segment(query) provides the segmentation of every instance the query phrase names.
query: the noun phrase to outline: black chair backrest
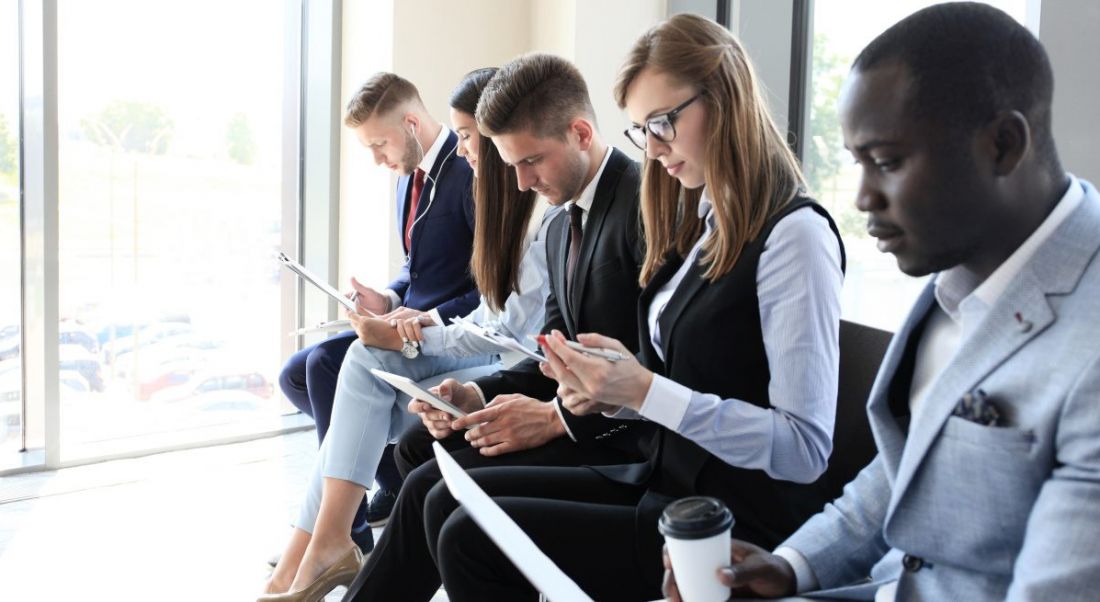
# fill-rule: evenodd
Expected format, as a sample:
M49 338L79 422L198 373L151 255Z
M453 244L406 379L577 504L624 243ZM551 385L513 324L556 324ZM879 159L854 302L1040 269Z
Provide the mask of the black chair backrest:
M873 383L892 336L890 332L842 320L839 333L839 383L832 453L827 470L821 478L832 499L839 497L845 485L852 480L877 454L866 412L866 406Z

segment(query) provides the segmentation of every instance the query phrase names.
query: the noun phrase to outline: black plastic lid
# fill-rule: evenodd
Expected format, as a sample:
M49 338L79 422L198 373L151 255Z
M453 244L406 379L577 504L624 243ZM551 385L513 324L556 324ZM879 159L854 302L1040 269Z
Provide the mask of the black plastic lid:
M665 509L659 522L659 531L666 537L689 540L707 538L732 529L734 521L732 514L724 504L716 498L703 496L695 496L680 499L668 505Z

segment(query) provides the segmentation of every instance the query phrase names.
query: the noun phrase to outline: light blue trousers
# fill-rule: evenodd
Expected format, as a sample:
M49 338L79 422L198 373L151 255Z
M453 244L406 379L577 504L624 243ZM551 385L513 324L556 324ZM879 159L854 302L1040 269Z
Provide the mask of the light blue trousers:
M338 478L371 488L384 447L395 440L409 427L419 422L419 418L407 411L409 396L396 390L369 372L373 368L405 376L428 388L450 377L462 382L495 372L501 368L494 355L459 358L423 355L409 360L398 352L368 347L356 341L349 348L339 372L330 427L320 448L308 488L295 526L312 533L320 507L324 478Z

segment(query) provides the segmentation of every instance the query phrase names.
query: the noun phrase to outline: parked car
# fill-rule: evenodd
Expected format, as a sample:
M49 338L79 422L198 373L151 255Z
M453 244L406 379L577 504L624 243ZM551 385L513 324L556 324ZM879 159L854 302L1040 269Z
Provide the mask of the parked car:
M117 356L123 353L148 346L168 337L193 333L193 328L189 322L156 322L138 328L136 335L132 334L118 338L111 342L104 343L102 355L104 364L112 364Z
M66 320L59 323L59 343L63 345L74 344L83 347L90 353L95 354L99 353L99 344L94 333L75 321ZM18 356L21 348L21 331L17 324L0 329L0 361Z
M146 375L137 385L135 393L135 398L141 401L148 401L157 393L165 389L183 385L190 381L199 368L199 364L190 359L181 359L179 360L163 362L155 367L144 371Z
M89 352L82 346L73 344L64 344L59 346L59 369L75 371L85 378L92 390L96 392L101 392L105 390L105 383L103 378L101 365L97 357Z
M152 395L152 401L160 401L165 402L182 400L217 391L244 391L265 399L271 397L274 392L274 385L261 374L256 372L212 373L208 373L194 377L190 382L184 385L166 388Z
M0 361L0 441L6 439L12 431L18 428L22 414L21 392L22 386L22 374L19 368L18 360Z

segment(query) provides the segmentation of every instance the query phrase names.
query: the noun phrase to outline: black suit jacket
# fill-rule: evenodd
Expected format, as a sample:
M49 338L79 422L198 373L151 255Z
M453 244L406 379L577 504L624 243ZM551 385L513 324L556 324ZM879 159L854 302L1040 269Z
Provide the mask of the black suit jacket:
M596 332L618 339L635 353L638 346L637 298L640 292L638 277L644 254L639 208L640 170L639 165L617 149L611 149L611 155L597 185L594 200L585 224L571 305L566 298L566 265L569 243L569 212L561 211L548 228L547 238L547 258L550 293L546 303L544 333L557 329L575 340L577 333ZM501 394L520 393L542 400L552 400L558 384L540 373L536 360L524 360L513 367L476 380L488 401ZM566 424L578 443L585 444L623 438L627 431L645 429L646 425L635 425L630 421L616 421L599 415L578 417L562 409Z

